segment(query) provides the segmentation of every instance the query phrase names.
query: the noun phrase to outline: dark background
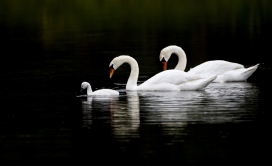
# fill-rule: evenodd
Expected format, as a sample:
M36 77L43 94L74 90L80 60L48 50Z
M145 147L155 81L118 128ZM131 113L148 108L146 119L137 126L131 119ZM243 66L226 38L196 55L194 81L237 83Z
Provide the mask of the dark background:
M0 81L5 90L2 94L19 88L20 93L27 93L31 91L39 92L34 88L45 89L49 88L56 92L61 91L66 94L68 88L72 91L83 81L89 81L96 87L110 86L115 79L125 83L128 75L128 66L118 70L120 75L114 76L113 80L108 79L109 75L108 66L111 60L116 56L124 54L132 56L138 61L140 69L140 76L151 76L162 70L158 58L161 49L169 45L177 45L183 48L187 55L188 61L186 71L195 66L206 61L220 59L243 64L247 67L260 63L261 65L254 76L250 77L251 81L267 82L265 69L271 69L271 64L269 55L271 42L271 2L267 0L246 0L238 1L232 0L186 1L171 0L166 2L160 0L136 1L132 0L92 1L82 0L56 1L50 0L42 1L28 0L23 2L19 0L3 0L0 6L1 60ZM168 64L169 68L174 68L177 61L177 56L172 56ZM25 82L19 79L26 79Z

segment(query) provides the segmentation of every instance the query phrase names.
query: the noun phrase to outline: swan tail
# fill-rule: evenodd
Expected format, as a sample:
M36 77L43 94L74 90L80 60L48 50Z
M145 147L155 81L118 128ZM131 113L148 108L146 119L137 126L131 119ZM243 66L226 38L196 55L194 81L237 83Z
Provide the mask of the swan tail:
M244 75L245 80L247 80L257 69L259 65L260 64L255 64L257 65L248 68L241 74Z
M258 68L259 64L257 64L253 66L248 68L247 69L252 71L253 69L253 72Z
M212 81L216 79L217 76L215 75L207 78L204 78L192 81L182 84L178 86L180 90L199 90L204 88L208 86Z

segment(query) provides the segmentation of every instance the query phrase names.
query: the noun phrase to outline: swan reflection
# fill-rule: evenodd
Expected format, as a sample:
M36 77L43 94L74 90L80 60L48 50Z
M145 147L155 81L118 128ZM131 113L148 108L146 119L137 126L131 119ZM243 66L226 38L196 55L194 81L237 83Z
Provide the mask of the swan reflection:
M153 123L166 124L172 126L181 126L190 123L215 123L238 122L251 119L251 118L255 117L254 111L258 105L258 91L257 87L250 83L246 82L235 82L233 83L211 83L208 87L203 90L197 91L164 92L138 92L141 99L141 117L145 120L141 123ZM252 102L252 105L247 104Z
M256 118L256 109L258 109L258 87L253 84L245 82L241 82L237 83L211 83L205 90L193 91L127 91L118 97L107 97L103 98L99 97L89 97L86 99L82 100L83 118L83 127L87 127L93 124L94 121L106 123L109 125L111 132L114 137L123 138L139 137L139 131L140 125L157 125L161 126L165 134L182 134L185 127L189 124L196 124L203 123L207 124L232 123L246 121Z
M109 123L111 127L114 137L139 137L138 130L140 122L139 113L139 98L137 92L126 92L126 95L121 95L118 97L88 97L82 100L82 107L83 111L82 115L83 127L88 127L93 124L93 120L100 120L104 123Z
M128 137L126 136L133 137L139 137L138 129L140 124L139 109L139 99L138 95L136 91L132 91L132 92L127 91L126 94L127 103L126 104L122 103L124 104L118 103L120 104L116 107L115 107L113 111L112 124L111 124L114 129L113 131L115 136L124 137Z
M98 120L101 119L110 119L111 114L113 111L114 105L117 101L118 103L118 97L114 97L104 96L106 97L100 96L95 97L93 96L89 96L85 99L82 99L82 119L83 123L82 125L83 127L87 127L92 124L94 119Z
M199 104L203 104L202 109L203 114L197 113L193 115L195 119L206 122L211 123L239 122L251 120L256 117L254 110L258 109L259 91L258 87L251 83L245 82L234 82L230 83L214 83L210 84L210 86L206 88L206 94L204 102ZM196 117L196 114L203 115L200 117Z
M142 120L141 124L159 125L163 128L163 132L168 135L173 134L181 134L183 130L187 125L189 120L188 113L191 109L196 109L200 106L197 103L204 99L205 91L201 90L199 91L176 91L154 92L147 92L141 91L138 92L141 99L141 116Z

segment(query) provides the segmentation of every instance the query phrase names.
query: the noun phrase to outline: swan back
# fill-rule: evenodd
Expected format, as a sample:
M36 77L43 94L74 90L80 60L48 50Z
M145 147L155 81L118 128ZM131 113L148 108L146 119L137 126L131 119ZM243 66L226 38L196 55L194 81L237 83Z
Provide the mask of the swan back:
M231 70L219 75L218 76L216 80L213 81L216 82L231 82L242 81L246 81L257 69L259 65L258 63L257 65L247 68L242 68L234 70Z
M188 73L178 70L166 70L157 74L150 78L140 85L138 86L138 90L163 90L161 91L168 90L198 90L204 88L216 78L216 76L212 76L207 78L201 76L188 74Z
M222 60L215 60L211 61L208 61L201 64L189 70L188 73L192 74L203 75L208 75L206 76L213 75L219 75L224 73L228 71L231 71L239 69L244 69L244 66L240 64L226 61Z
M91 95L108 96L118 96L119 94L119 92L115 90L109 89L102 89L94 91Z

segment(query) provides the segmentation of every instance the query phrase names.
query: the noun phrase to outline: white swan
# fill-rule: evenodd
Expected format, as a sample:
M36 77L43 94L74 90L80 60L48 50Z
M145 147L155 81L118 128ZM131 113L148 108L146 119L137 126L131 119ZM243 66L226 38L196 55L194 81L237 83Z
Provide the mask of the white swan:
M189 73L195 75L201 75L205 77L209 77L212 75L217 75L217 78L212 82L229 82L242 81L246 81L254 72L258 68L259 64L256 65L248 68L244 68L244 66L240 64L226 61L222 60L214 60L212 61L208 61L201 64L191 69L186 73ZM172 53L176 54L178 56L179 60L177 65L174 69L184 71L187 63L187 60L186 55L182 48L174 45L166 47L160 51L160 61L162 61L163 66L163 70L166 70L166 64L167 62L170 58Z
M167 70L159 73L150 78L139 86L137 86L137 82L139 73L139 69L137 61L133 58L129 56L125 55L120 55L122 56L115 57L110 63L110 78L111 78L115 70L124 63L128 63L130 65L131 69L130 75L126 85L126 90L147 90L154 91L175 90L198 90L204 88L216 78L216 76L212 76L208 78L204 78L200 76L194 75L189 74L185 72L177 70Z
M86 89L87 89L87 95L90 96L98 96L96 95L103 96L118 96L119 94L119 92L115 90L109 89L101 89L94 91L92 91L91 85L87 82L83 82L81 85L81 90Z

